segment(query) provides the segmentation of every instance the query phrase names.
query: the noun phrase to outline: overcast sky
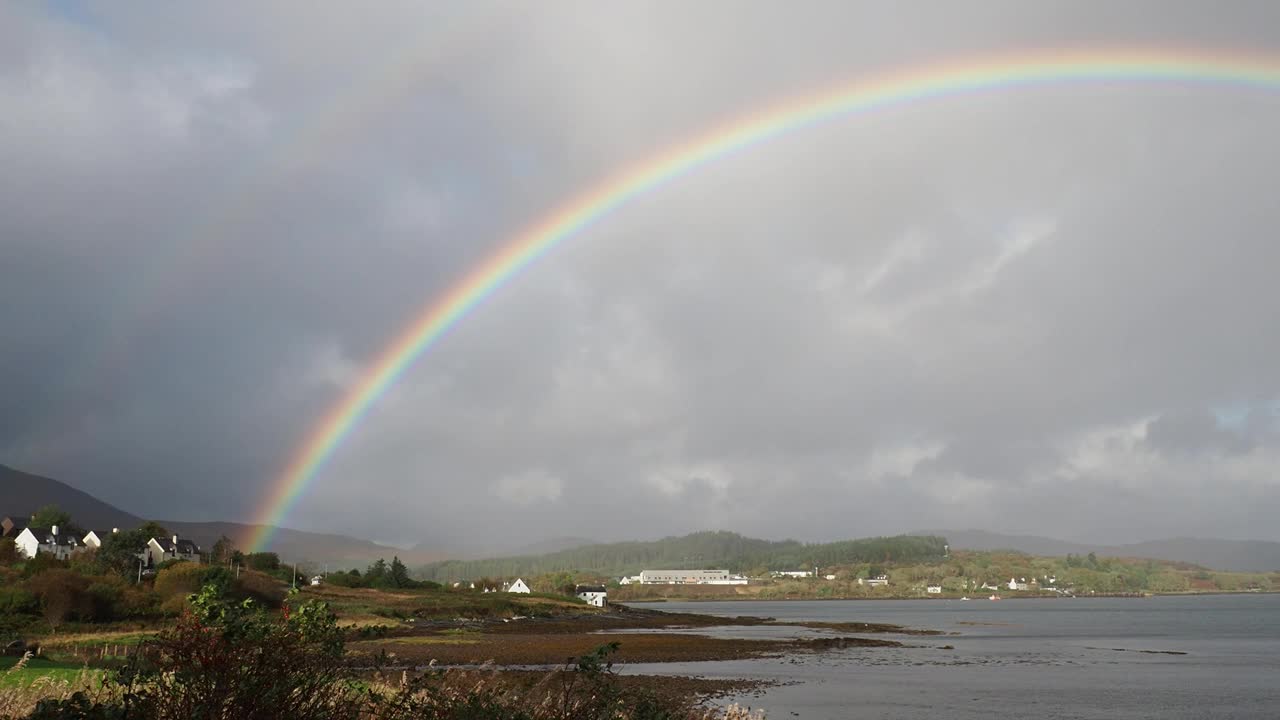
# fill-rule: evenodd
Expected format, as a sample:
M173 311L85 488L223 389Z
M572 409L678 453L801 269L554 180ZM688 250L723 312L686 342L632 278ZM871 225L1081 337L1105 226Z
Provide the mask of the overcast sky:
M831 122L728 157L645 196L558 248L487 301L411 368L334 454L285 524L391 542L494 547L569 535L612 541L723 527L761 537L819 540L935 528L976 528L1110 542L1190 535L1280 540L1280 201L1280 92L1215 85L1111 82L1040 87L924 102ZM815 3L218 3L142 5L69 1L0 4L0 463L58 478L142 516L249 521L305 435L420 309L520 229L615 172L707 129L789 98L903 67L1019 48L1124 46L1215 47L1280 54L1280 5L1166 2Z

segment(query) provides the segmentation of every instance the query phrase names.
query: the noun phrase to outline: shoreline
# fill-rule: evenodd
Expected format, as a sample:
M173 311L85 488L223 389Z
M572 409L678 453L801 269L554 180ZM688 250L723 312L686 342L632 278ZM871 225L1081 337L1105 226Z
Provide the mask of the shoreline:
M616 601L615 605L624 606L633 603L657 604L664 603L763 602L819 602L842 601L920 601L927 602L948 601L960 601L962 597L942 596L927 597L911 596L868 597L864 596L819 597L778 597L764 598L756 596L729 594L722 596L678 596L629 598ZM1280 590L1237 591L1102 593L1067 595L1001 595L1000 600L1036 600L1110 598L1143 599L1155 597L1188 597L1280 594ZM968 601L991 601L985 596L968 597Z

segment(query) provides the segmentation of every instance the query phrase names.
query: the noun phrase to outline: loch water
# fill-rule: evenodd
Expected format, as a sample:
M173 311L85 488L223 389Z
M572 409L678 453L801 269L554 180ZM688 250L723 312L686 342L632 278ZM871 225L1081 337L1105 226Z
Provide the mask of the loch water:
M903 648L858 648L753 660L627 666L623 672L690 675L715 678L756 678L778 683L757 695L735 698L741 704L766 710L769 718L1039 718L1043 719L1208 718L1280 719L1280 593L1129 598L1098 598L853 601L759 601L635 603L661 610L729 616L747 615L789 620L887 623L944 632L938 636L887 636L909 645ZM796 637L838 633L786 627L725 627L688 631L730 637Z

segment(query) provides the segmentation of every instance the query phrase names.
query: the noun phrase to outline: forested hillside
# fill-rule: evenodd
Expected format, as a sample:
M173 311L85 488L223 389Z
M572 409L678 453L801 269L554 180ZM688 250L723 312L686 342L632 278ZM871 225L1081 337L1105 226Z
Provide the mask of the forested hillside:
M644 569L718 568L738 572L808 568L862 562L923 562L943 557L946 539L932 536L895 536L812 544L791 540L773 541L750 538L731 532L717 531L699 533L647 542L626 542L592 545L544 555L433 563L419 569L418 576L429 580L450 581L489 577L528 576L567 571L577 571L608 575L634 574Z

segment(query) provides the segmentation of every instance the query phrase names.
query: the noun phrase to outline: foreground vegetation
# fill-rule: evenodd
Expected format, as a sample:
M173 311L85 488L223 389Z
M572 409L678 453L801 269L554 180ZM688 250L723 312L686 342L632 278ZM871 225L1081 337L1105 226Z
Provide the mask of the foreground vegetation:
M623 681L613 673L610 658L620 645L612 642L571 660L564 668L530 679L528 675L506 676L487 671L397 670L382 667L352 668L346 652L346 634L325 603L293 596L274 612L258 606L251 600L234 601L226 587L211 583L187 598L190 607L175 623L140 645L127 661L109 672L0 684L0 718L124 720L185 720L199 718L330 720L356 718L375 720L448 719L576 720L749 717L740 710L721 711L700 707L686 699L663 697ZM23 671L32 658L28 655L6 677Z

